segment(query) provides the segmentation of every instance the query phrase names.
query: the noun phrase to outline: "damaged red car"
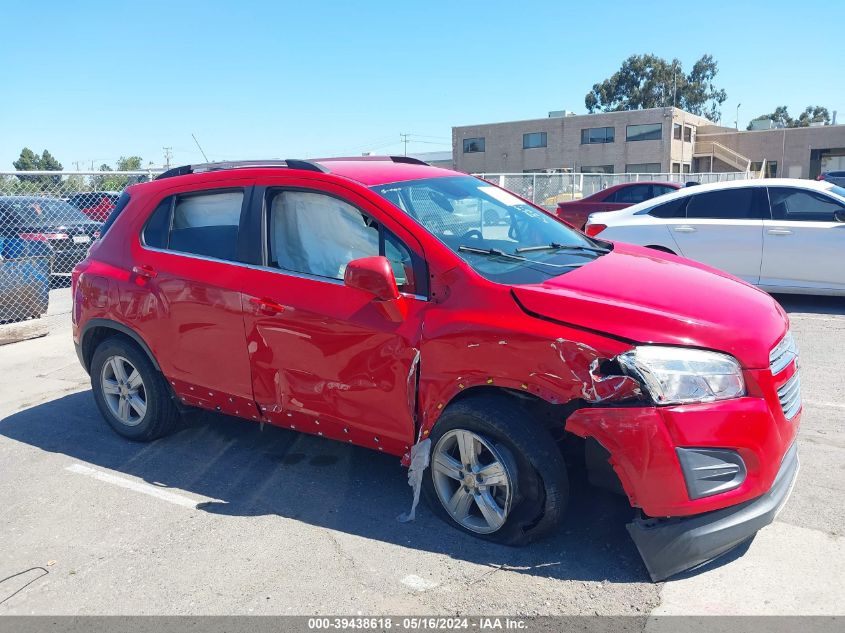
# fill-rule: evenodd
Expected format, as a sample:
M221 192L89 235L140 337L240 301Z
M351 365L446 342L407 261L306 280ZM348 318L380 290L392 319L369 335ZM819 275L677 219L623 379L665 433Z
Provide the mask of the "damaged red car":
M786 314L769 295L726 274L663 252L587 237L541 209L485 181L402 157L224 163L179 167L125 191L88 255L73 273L73 337L100 412L112 429L132 440L152 440L176 429L183 411L198 407L370 448L401 457L434 512L458 529L495 542L519 545L555 531L567 509L569 467L584 463L592 481L623 491L636 513L628 528L653 579L658 580L713 559L754 535L785 504L798 470L796 438L801 412L797 351ZM566 464L573 445L587 457Z

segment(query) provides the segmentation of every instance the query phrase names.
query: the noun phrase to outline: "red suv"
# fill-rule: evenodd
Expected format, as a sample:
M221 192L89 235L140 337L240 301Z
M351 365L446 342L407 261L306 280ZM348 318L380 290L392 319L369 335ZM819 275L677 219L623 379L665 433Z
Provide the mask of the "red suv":
M722 554L770 522L787 497L799 466L795 445L801 406L796 350L785 313L769 295L724 273L651 249L588 238L539 208L488 182L405 158L365 158L218 164L175 168L151 182L128 187L73 279L73 337L103 417L119 434L134 440L153 440L175 429L184 410L201 408L355 444L402 457L411 482L445 521L492 542L523 544L557 528L569 497L566 456L579 452L592 480L623 490L638 513L628 528L653 578L658 580Z

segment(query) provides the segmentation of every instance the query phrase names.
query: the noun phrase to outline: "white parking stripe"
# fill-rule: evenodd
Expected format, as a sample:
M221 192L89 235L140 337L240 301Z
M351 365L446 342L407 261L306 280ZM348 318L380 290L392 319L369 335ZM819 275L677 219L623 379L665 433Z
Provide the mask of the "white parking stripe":
M74 464L65 468L67 471L88 476L94 479L157 498L179 506L193 509L200 503L211 501L221 502L217 500L204 498L198 500L148 484L129 479L80 464Z
M804 400L804 405L821 407L830 408L845 409L845 404L839 403L828 402L820 401Z

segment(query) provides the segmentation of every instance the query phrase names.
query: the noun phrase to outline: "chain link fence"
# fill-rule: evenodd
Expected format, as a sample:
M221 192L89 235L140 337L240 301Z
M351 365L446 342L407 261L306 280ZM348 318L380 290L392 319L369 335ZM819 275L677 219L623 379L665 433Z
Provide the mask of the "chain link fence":
M0 172L0 344L40 334L60 319L67 319L71 306L69 285L71 273L76 264L84 258L92 241L99 237L101 228L124 188L130 184L154 178L156 172L35 172Z
M70 277L74 266L85 257L91 243L98 238L103 225L125 186L155 178L157 171L54 172L46 171L0 172L0 344L43 333L68 320L71 308ZM480 176L540 205L553 209L558 202L582 198L615 184L648 180L702 183L747 178L746 173L703 174L620 174L531 173L527 174L480 174Z
M595 173L481 173L476 175L550 210L554 209L559 202L581 199L614 185L633 182L650 181L672 182L684 184L690 182L702 184L746 179L754 175L746 172L704 173L629 173L617 174Z

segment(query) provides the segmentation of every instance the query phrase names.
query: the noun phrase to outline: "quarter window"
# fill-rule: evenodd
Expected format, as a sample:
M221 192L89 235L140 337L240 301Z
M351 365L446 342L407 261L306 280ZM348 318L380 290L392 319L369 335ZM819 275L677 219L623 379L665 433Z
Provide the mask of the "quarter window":
M233 191L207 192L167 198L160 203L147 222L143 231L143 242L148 246L232 261L236 259L239 226L244 197L243 190Z
M528 133L523 135L523 149L538 148L542 148L547 146L547 132L536 132L534 133Z
M479 137L477 138L467 138L463 140L463 153L472 153L485 152L485 137Z
M654 217L667 219L668 218L676 218L685 216L685 208L688 198L684 197L681 197L654 207L647 213Z
M728 189L697 194L691 197L687 205L687 218L692 219L696 218L729 219L735 220L760 218L754 208L753 202L754 190L748 187L744 188Z
M612 143L615 139L615 127L600 127L598 128L587 128L581 130L581 144Z
M768 189L773 219L778 220L834 222L834 212L845 210L845 206L825 195L810 191L785 187L773 187Z
M652 124L628 125L626 132L626 141L633 141L660 140L662 137L662 123Z

